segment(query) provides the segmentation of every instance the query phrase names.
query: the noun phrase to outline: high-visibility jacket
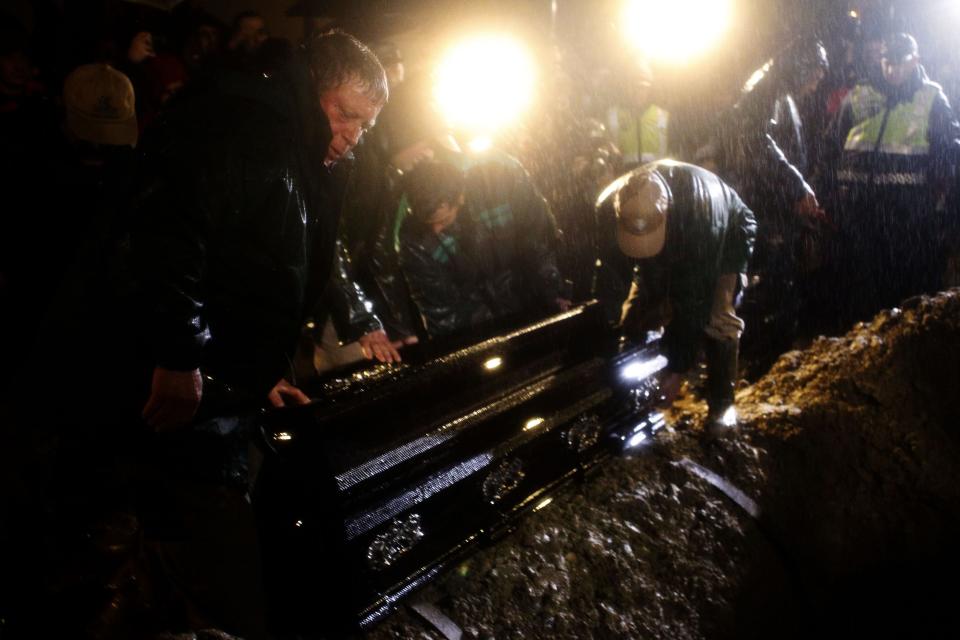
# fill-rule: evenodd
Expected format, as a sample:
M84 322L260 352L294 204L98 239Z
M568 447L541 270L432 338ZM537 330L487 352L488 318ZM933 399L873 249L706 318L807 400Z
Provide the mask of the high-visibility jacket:
M625 166L636 166L668 157L668 136L669 112L659 106L651 104L641 111L622 107L612 107L608 113L608 125L614 140L621 152Z
M857 85L846 98L846 114L852 126L847 131L843 147L843 157L837 177L841 184L852 186L858 185L895 186L922 186L927 184L929 164L932 151L931 115L943 94L939 84L923 79L908 100L895 100L867 84Z

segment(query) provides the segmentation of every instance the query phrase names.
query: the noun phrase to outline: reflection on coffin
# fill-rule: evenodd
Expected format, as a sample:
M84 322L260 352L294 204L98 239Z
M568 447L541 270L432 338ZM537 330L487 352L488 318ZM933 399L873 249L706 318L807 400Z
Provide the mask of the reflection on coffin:
M255 496L262 527L264 558L274 617L294 631L323 627L331 622L316 613L322 604L351 623L366 627L388 613L400 599L464 556L472 547L508 531L518 516L547 503L550 493L615 450L644 443L663 423L652 407L658 396L658 375L666 364L653 337L645 346L626 345L606 327L599 304L591 303L558 316L465 346L435 343L405 353L405 365L342 373L319 381L308 393L319 400L308 406L275 411L264 417L262 432L266 456Z

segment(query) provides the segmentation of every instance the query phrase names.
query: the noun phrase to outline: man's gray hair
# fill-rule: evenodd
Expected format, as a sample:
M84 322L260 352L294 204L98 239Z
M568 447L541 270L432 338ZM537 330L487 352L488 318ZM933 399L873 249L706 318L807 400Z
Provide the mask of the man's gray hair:
M372 50L352 35L339 30L333 30L313 37L306 45L309 64L313 72L319 94L354 80L359 81L366 96L378 104L386 103L389 94L386 74L383 67Z

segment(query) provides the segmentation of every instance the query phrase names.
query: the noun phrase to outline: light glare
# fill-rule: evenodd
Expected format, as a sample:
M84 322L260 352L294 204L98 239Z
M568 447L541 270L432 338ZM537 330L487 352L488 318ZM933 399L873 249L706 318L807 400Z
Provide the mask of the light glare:
M496 369L500 367L503 362L502 358L498 357L493 357L484 362L484 368L491 371Z
M532 102L535 74L532 59L520 44L506 36L491 35L471 38L453 47L442 60L436 72L435 98L442 112L452 126L488 134L517 119Z
M544 423L544 419L540 417L532 418L525 423L524 430L527 431L534 429Z
M478 136L470 141L468 146L471 152L476 153L482 153L488 150L492 147L492 139L488 136Z
M673 0L666 2L659 0L628 0L624 13L624 29L628 41L648 55L666 62L683 62L696 57L709 49L727 29L730 23L731 5L730 0Z
M553 500L551 496L540 501L533 509L535 512L540 510L549 505Z
M621 371L622 377L629 380L642 380L659 371L665 368L669 362L667 358L661 354L651 359L643 361L635 361L625 366Z
M644 442L647 438L647 433L640 431L632 436L627 442L627 448L633 448L638 446Z

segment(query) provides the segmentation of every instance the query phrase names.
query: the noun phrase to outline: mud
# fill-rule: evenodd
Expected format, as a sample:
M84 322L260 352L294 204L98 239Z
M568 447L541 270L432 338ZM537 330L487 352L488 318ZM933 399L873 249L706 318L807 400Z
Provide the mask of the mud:
M481 552L416 597L433 602L464 630L464 638L688 638L837 636L938 636L950 629L958 558L955 541L960 530L960 345L960 290L929 298L916 298L841 337L816 339L807 349L785 353L765 377L737 391L742 426L735 434L711 444L702 443L698 426L706 411L691 381L670 415L671 428L657 444L633 458L611 460L583 482L562 491L549 506L524 520L516 532ZM443 637L404 609L367 634L370 639ZM705 466L755 502L759 510L756 518L717 488L680 463L685 457Z

